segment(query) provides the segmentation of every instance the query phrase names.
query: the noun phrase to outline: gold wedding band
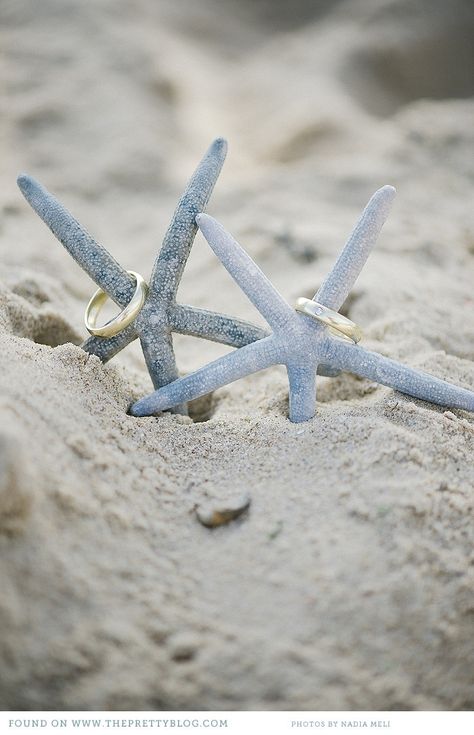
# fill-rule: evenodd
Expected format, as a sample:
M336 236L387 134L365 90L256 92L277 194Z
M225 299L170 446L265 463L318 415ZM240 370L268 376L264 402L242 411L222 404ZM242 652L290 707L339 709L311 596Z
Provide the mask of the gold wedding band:
M330 331L336 336L345 338L355 343L359 342L362 337L362 331L359 326L347 318L335 311L317 302L303 297L299 297L296 302L295 309L299 312L321 322L329 327Z
M141 275L133 271L127 271L136 280L136 286L135 291L129 303L118 315L107 322L101 327L96 327L97 318L101 309L109 297L107 293L99 288L94 294L86 307L84 320L86 328L91 335L99 337L111 337L121 332L136 318L143 306L148 292L148 286Z

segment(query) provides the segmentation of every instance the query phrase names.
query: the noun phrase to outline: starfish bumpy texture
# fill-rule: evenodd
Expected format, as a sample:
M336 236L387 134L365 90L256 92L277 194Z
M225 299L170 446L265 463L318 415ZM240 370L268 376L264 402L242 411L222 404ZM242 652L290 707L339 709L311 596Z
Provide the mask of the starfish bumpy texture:
M238 319L176 302L177 289L197 231L196 216L207 204L225 159L227 144L223 139L217 139L212 144L198 166L179 202L152 270L146 302L134 322L118 334L109 338L91 337L82 345L83 349L106 362L139 336L147 365L154 387L158 388L178 378L171 333L176 332L199 337L237 347L248 344L267 335L263 329ZM26 199L76 261L89 275L119 306L124 307L130 302L135 290L135 280L106 250L89 235L59 201L30 176L21 174L17 182ZM181 405L175 408L185 414L186 408Z
M131 408L131 414L138 416L150 415L170 408L179 403L196 398L233 381L276 364L284 364L287 369L289 384L289 419L294 422L304 422L314 417L316 398L316 372L318 364L357 374L420 399L446 406L474 411L474 393L409 367L331 335L326 326L291 308L250 257L216 220L202 213L196 218L200 228L211 247L240 287L261 313L273 330L269 336L218 359L193 373L166 386L135 403ZM395 192L392 186L384 186L373 195L336 263L313 299L336 312L340 309L374 245L389 211Z

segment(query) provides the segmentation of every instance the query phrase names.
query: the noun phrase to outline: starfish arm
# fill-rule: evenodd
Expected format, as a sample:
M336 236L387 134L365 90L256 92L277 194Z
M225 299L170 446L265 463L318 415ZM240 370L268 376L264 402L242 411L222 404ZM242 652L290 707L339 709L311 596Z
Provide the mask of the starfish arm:
M140 340L147 367L155 389L159 388L177 381L179 375L176 364L172 340L171 331L167 329L155 329L147 328L140 331ZM173 412L188 415L187 407L184 401L180 401L173 405Z
M31 206L75 260L102 289L117 303L122 307L126 306L134 294L135 288L134 280L99 243L97 243L64 206L38 182L27 174L23 174L18 177L17 183L24 196Z
M288 364L287 369L289 384L289 420L295 423L308 421L314 417L316 405L316 367L311 367L307 368L296 365Z
M295 316L295 312L275 288L248 254L214 218L201 213L196 219L204 236L215 253L240 287L260 312L272 328L277 329L283 326Z
M253 372L257 372L279 362L278 352L273 335L241 348L216 360L192 373L161 388L150 395L138 401L131 407L130 412L136 416L144 416L168 409L182 402L192 400L248 375Z
M155 329L149 328L140 331L140 339L147 366L155 388L161 387L178 379L179 375L176 365L171 335L171 331L164 329Z
M170 326L173 331L180 333L203 338L235 347L241 347L268 336L268 332L263 329L243 320L238 319L210 311L185 305L176 305L169 311Z
M82 349L92 355L99 357L102 362L106 363L135 339L137 335L133 325L129 325L128 327L118 334L109 338L90 337L81 345Z
M393 187L387 185L378 190L371 198L351 235L345 245L338 259L313 299L337 311L341 308L376 242L382 227L389 213L396 192Z
M406 366L356 345L345 344L340 340L333 339L330 350L332 354L325 357L330 363L343 370L351 372L370 379L399 391L417 398L443 406L474 411L474 392L454 385L424 372Z
M197 232L197 226L195 220L196 215L205 209L223 165L227 150L227 142L223 139L219 138L212 143L191 178L178 204L168 229L165 235L160 252L155 262L150 281L150 289L155 294L159 294L161 299L171 303L175 300L178 287Z

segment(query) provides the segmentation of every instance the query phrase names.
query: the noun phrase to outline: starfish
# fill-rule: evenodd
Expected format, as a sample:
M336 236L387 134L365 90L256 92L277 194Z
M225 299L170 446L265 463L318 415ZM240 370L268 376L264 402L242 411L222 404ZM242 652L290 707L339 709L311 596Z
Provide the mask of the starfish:
M274 287L246 252L216 220L203 213L197 217L198 224L211 247L240 287L261 313L273 330L270 335L252 344L245 346L162 388L135 403L130 410L134 416L150 415L169 408L178 403L196 398L243 377L276 364L284 364L287 369L289 384L289 419L294 422L304 422L314 417L316 405L316 371L319 363L337 370L348 371L390 387L403 393L441 405L474 411L474 393L365 349L331 334L326 325L294 310ZM368 257L388 214L395 192L392 186L384 186L373 195L334 266L314 297L318 303L335 311L341 308Z
M236 347L248 344L267 335L266 331L242 320L176 302L177 291L197 230L195 217L207 204L225 159L227 145L225 140L217 139L211 145L198 166L179 202L154 265L149 284L148 296L140 312L132 324L115 336L107 338L91 337L84 342L82 349L106 362L139 336L147 366L154 386L158 388L178 378L171 333L176 332L203 338ZM55 197L30 176L23 174L18 177L18 184L26 199L76 261L88 274L119 306L124 307L130 302L135 290L135 280L100 244L96 242ZM185 406L180 406L176 410L185 414Z

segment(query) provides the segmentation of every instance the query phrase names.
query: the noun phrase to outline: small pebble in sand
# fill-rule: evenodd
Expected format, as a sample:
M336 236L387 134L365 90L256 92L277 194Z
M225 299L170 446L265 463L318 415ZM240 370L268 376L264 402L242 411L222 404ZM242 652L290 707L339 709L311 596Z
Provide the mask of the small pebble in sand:
M201 524L209 528L215 528L219 526L224 525L240 517L250 506L250 497L244 494L237 499L224 502L214 501L205 505L199 505L196 509L196 515Z
M173 660L177 662L185 662L190 661L195 657L202 645L202 641L200 637L191 631L183 631L173 634L168 641L168 649Z

